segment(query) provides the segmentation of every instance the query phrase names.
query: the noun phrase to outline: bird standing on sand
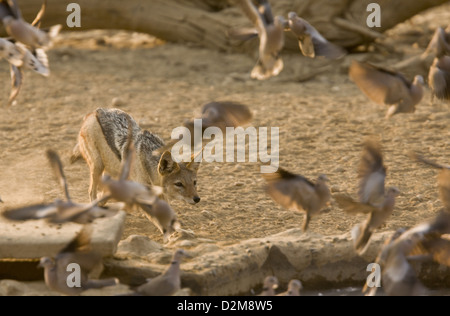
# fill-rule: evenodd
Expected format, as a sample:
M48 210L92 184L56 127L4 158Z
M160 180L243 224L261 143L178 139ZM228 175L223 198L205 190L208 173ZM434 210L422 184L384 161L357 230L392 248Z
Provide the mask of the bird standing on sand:
M285 37L284 33L286 21L283 17L279 16L274 18L268 0L256 0L257 6L253 4L252 0L238 0L238 4L254 25L255 29L250 30L235 31L232 37L245 37L250 38L258 36L260 40L259 51L259 59L251 74L252 79L265 80L277 75L283 70L284 66L283 61L280 55L285 43Z
M175 252L173 259L168 269L161 275L147 281L147 283L137 288L136 293L137 295L148 296L172 296L181 289L181 273L180 266L182 258L191 257L185 251L180 249Z
M353 61L349 73L350 77L367 97L378 104L389 106L386 118L389 118L396 114L403 113L414 113L418 104L422 101L424 92L423 90L424 80L422 76L416 76L413 82L409 81L401 74L379 67L366 63L362 63L357 61Z
M276 295L275 291L278 287L279 286L279 282L277 278L274 276L269 276L265 278L263 286L263 291L257 296L274 296Z
M450 101L450 40L448 43L445 36L445 32L441 29L442 33L438 33L441 35L436 38L436 56L430 69L429 76L429 84L432 90L433 98L436 97L440 100L446 101Z
M118 279L93 280L89 280L89 275L94 268L101 264L102 256L98 253L91 250L91 245L92 227L87 224L74 240L61 251L54 259L47 257L41 258L39 267L44 268L45 283L50 289L66 295L74 296L78 295L87 290L92 289L100 289L105 287L117 285ZM69 286L68 281L72 273L71 266L69 266L74 264L78 265L80 269L79 279L75 276L73 281L76 285L73 287ZM75 283L79 280L79 284Z
M300 280L292 280L289 282L288 289L286 292L276 295L279 296L301 296L301 290L303 290L303 286Z
M300 50L304 56L312 58L321 57L325 57L329 59L339 59L345 56L347 53L344 49L328 41L309 23L305 20L301 18L294 12L290 12L288 16L289 22L288 22L290 31L295 34L299 41Z
M433 36L425 52L422 56L422 58L426 58L429 54L434 53L435 55L439 55L442 49L446 55L450 55L450 24L445 30L441 27L438 27Z
M363 153L358 170L358 178L360 179L359 188L359 202L346 195L339 194L334 197L339 206L347 213L352 215L359 214L368 214L367 220L361 224L357 225L352 231L355 249L359 255L364 254L369 245L370 239L374 231L382 226L391 215L395 206L395 200L400 192L397 188L390 188L385 192L386 167L384 165L381 144L373 140L369 140L364 143L364 148Z
M273 200L285 208L297 211L301 211L305 212L305 217L303 225L303 231L306 232L312 217L318 215L322 209L326 207L331 198L331 194L327 184L328 178L324 175L319 176L315 184L302 176L294 174L280 168L276 173L270 174L264 174L263 176L267 182L266 192L271 196Z

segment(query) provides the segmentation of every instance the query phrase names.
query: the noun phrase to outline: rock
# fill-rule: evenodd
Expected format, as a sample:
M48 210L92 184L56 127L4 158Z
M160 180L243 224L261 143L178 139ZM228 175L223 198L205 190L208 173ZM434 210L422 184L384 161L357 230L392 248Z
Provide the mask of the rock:
M24 295L25 292L26 294L27 289L26 285L20 282L19 282L12 280L2 280L4 281L0 281L0 296L19 296Z
M0 259L39 259L46 256L54 256L68 244L77 234L82 229L81 225L70 223L64 225L64 229L57 225L51 225L44 221L30 221L18 223L12 223L0 217ZM94 222L93 227L92 246L94 250L100 252L104 257L111 256L116 252L117 246L121 238L125 223L126 213L122 211L114 217L110 218L99 219Z
M116 97L114 98L113 98L111 103L113 107L121 107L126 105L126 102L122 99L120 97Z
M204 217L210 220L214 219L215 217L215 216L212 212L205 210L204 209L201 213Z

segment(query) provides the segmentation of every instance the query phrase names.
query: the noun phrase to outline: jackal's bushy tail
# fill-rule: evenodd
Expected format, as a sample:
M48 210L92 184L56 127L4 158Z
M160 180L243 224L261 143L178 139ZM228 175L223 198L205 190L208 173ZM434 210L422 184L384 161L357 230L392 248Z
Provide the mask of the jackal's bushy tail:
M77 161L82 159L82 156L78 142L77 144L74 148L72 152L72 155L70 159L70 163L73 164L77 162Z

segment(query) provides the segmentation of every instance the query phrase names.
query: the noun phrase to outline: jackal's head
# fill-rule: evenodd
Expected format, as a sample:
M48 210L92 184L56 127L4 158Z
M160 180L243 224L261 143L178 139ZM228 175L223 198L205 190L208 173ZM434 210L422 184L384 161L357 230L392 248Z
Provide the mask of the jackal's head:
M161 178L161 186L163 187L164 193L169 199L182 200L193 205L199 203L201 200L197 192L197 174L200 164L193 160L189 163L178 163L173 160L170 152L165 152L161 157L159 162L158 171Z

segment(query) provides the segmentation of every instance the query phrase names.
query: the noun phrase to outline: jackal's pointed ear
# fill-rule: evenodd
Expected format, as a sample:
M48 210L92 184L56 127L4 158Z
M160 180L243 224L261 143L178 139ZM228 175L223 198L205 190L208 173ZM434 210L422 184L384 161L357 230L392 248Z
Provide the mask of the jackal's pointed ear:
M162 175L167 175L177 171L180 167L179 166L172 158L172 154L168 151L167 151L161 156L158 168L158 172Z

